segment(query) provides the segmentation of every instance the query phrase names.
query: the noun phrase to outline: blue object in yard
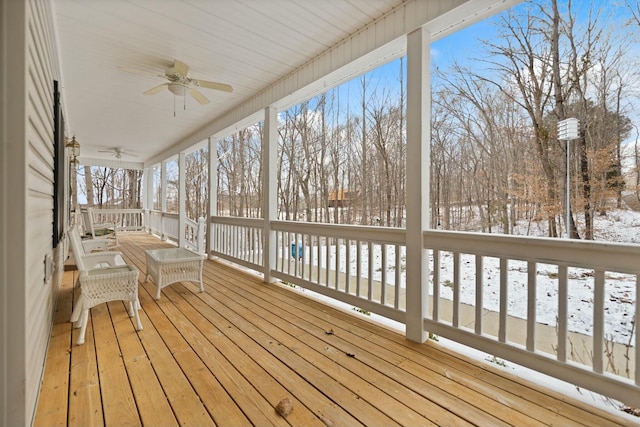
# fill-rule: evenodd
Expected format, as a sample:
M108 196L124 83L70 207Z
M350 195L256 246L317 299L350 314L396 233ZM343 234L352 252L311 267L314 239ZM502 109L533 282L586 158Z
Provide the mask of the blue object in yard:
M295 244L297 243L292 243L291 246L291 257L294 259L301 259L303 255L303 248L301 243ZM296 254L296 247L297 245L298 250Z

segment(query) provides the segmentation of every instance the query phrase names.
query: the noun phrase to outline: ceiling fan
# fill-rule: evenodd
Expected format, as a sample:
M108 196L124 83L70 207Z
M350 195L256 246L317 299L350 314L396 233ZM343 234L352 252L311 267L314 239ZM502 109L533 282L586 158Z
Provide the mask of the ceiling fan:
M188 94L203 106L210 102L197 88L204 88L230 92L234 91L231 85L226 84L197 79L190 77L188 65L178 60L174 60L173 65L165 70L165 74L161 75L146 71L128 67L119 66L118 69L124 71L139 74L150 75L167 79L168 81L160 85L143 92L146 95L152 95L160 92L166 88L172 93L177 96L184 97Z
M111 153L115 158L120 159L124 155L126 156L137 157L137 155L131 152L129 152L119 147L116 147L105 150L100 150L97 152L104 153Z

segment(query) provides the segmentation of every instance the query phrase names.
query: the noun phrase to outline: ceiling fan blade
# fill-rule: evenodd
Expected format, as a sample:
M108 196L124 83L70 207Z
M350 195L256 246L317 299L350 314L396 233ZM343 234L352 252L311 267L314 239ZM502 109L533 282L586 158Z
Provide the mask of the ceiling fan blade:
M164 77L164 75L159 75L156 73L138 69L122 66L117 66L118 70L119 70L136 74L153 76L156 77Z
M205 105L209 103L209 101L202 93L195 89L190 89L190 94L196 101L202 105Z
M148 95L152 95L157 93L161 91L165 88L168 87L168 83L165 83L158 86L152 88L144 92L143 93L143 94Z
M192 79L192 82L198 86L205 88L223 91L228 92L232 92L233 90L232 86L226 84L215 82L208 81L204 80L200 80Z
M176 59L175 61L174 59L174 69L176 73L182 76L187 76L189 69L189 67L184 63Z

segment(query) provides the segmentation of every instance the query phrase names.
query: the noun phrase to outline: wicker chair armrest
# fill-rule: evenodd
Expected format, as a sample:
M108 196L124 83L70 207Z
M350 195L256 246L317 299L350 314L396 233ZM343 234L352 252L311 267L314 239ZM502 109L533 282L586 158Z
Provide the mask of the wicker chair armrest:
M85 252L89 253L95 250L101 250L105 251L108 250L110 243L108 239L98 238L92 239L86 239L81 242Z
M85 265L86 269L92 269L100 267L103 263L111 267L116 267L126 265L126 263L122 257L121 252L102 252L98 253L87 254L83 256L82 260Z

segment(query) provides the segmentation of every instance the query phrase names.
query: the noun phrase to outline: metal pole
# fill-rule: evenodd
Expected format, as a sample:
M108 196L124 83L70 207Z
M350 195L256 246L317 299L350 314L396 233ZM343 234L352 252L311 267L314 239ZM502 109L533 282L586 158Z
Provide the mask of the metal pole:
M570 165L569 144L570 140L567 139L566 142L566 221L565 225L566 229L566 238L570 240Z

